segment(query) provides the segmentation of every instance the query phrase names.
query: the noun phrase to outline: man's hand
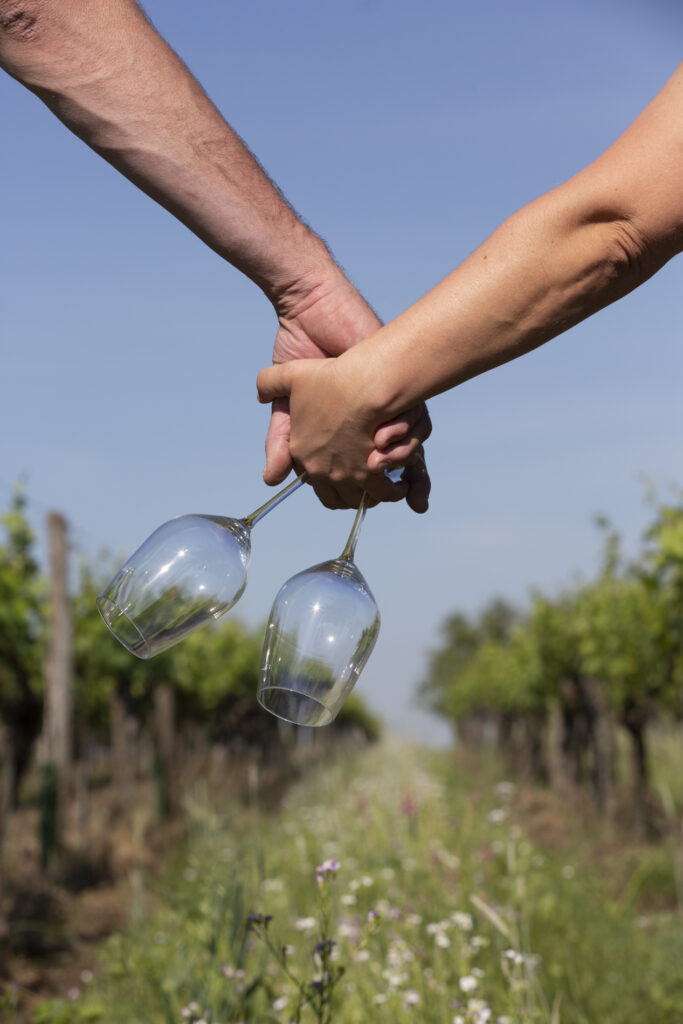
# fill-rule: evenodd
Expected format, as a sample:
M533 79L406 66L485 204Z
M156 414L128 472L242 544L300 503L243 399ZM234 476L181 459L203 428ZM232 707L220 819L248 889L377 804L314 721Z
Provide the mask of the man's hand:
M272 361L277 365L291 360L336 357L378 329L381 325L375 313L335 264L326 269L324 283L301 285L290 289L275 301L280 326L276 335ZM419 513L427 510L430 482L424 461L413 459L415 451L431 434L431 423L427 407L423 404L380 426L370 456L370 464L376 475L391 466L406 465L404 476L404 494L411 508ZM292 469L293 462L290 450L291 429L288 397L273 398L271 422L266 439L266 466L263 479L270 485L280 483ZM334 497L323 484L313 483L318 495L328 507L346 507L359 504L357 500L343 500L338 492ZM392 496L398 493L394 487Z
M179 58L155 30L135 0L45 0L29 5L0 0L0 66L43 100L66 126L134 183L173 214L224 259L253 280L273 304L280 323L274 354L275 363L295 358L336 356L378 328L377 318L333 261L327 247L300 219ZM266 481L273 484L286 476L292 464L288 453L289 419L286 403L277 402L267 441ZM407 419L386 425L382 443L396 455L410 438L425 439L431 429L424 405ZM408 484L408 503L421 510L426 502L424 478Z

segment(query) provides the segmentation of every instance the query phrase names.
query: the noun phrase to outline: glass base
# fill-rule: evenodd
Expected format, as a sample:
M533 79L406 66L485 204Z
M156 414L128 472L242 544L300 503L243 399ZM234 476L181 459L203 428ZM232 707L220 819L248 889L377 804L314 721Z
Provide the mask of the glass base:
M119 642L131 653L143 660L147 660L151 655L151 649L144 637L133 621L113 602L107 598L99 597L96 603L101 616L106 625Z
M296 691L279 687L264 687L259 690L257 694L258 701L264 709L279 718L292 724L311 727L318 727L330 724L335 716L326 706L316 699Z

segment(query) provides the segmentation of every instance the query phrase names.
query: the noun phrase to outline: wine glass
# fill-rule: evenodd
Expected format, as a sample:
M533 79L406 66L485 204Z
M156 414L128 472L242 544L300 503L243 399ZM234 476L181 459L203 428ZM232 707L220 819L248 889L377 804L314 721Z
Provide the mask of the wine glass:
M96 604L103 620L114 635L131 653L145 660L172 646L203 626L217 619L235 605L245 591L251 548L251 528L304 483L302 475L249 515L241 519L195 514L179 516L160 526L132 555L98 596Z
M367 583L353 560L358 537L367 507L367 495L364 494L345 548L338 558L314 566L294 576L283 585L275 599L266 629L257 696L260 704L279 718L298 725L321 726L332 722L355 684L374 647L380 629L380 613Z

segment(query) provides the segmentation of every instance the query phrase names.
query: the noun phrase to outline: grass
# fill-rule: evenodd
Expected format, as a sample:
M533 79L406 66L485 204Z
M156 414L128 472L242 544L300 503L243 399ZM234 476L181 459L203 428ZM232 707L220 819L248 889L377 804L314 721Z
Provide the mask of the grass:
M683 1021L683 930L675 886L669 889L676 849L651 847L648 858L635 858L617 845L597 865L589 847L569 831L560 844L536 840L518 790L486 768L474 769L449 755L427 753L393 741L329 766L290 792L283 807L274 815L225 807L217 810L201 799L190 805L193 838L154 893L157 910L104 946L96 979L67 998L44 1003L35 1013L35 1024L76 1024L80 1022L179 1024L183 1021L348 1024L418 1021L428 1024L676 1024Z

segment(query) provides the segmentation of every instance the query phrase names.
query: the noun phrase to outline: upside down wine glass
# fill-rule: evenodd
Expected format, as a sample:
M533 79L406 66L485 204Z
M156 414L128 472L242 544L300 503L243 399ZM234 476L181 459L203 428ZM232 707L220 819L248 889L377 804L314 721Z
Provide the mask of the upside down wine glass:
M142 659L147 659L174 645L198 629L219 618L238 602L245 589L251 550L251 529L261 519L304 483L303 475L285 487L266 503L242 519L209 515L191 514L177 517L160 526L130 557L97 598L97 607L105 623L117 639L133 654Z
M314 566L294 576L283 585L275 599L266 630L257 695L260 705L279 718L298 725L323 726L332 722L355 684L374 647L380 628L379 610L367 583L354 562L355 549L367 505L367 495L364 495L344 550L338 558Z

